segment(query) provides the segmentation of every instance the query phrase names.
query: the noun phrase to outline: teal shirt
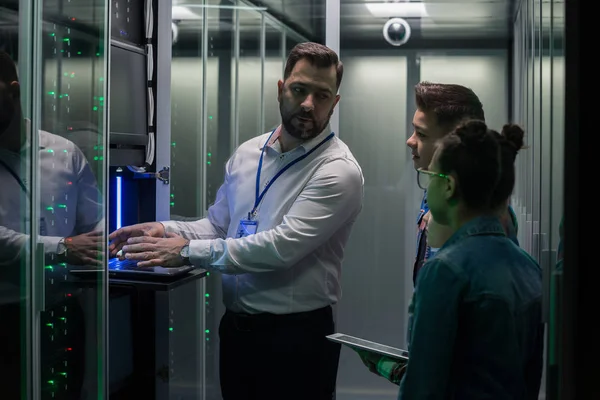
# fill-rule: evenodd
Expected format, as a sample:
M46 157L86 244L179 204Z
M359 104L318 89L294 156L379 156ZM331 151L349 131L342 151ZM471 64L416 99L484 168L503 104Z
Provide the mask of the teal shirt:
M500 221L493 217L479 217L462 226L426 264L419 275L411 306L413 313L410 330L409 345L410 359L400 385L399 399L408 400L458 399L462 400L489 399L537 399L540 386L543 361L543 326L541 322L542 274L538 263L507 237Z

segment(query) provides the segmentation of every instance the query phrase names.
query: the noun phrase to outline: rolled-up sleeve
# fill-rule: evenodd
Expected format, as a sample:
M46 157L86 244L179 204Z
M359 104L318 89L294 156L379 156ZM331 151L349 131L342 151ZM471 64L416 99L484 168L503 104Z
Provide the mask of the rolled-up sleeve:
M190 259L194 265L205 268L214 269L227 274L266 272L286 269L294 265L328 240L336 231L359 213L362 207L363 191L363 178L359 167L351 160L340 158L327 163L314 174L284 217L282 223L271 229L241 238L221 238L209 240L193 240L190 244Z

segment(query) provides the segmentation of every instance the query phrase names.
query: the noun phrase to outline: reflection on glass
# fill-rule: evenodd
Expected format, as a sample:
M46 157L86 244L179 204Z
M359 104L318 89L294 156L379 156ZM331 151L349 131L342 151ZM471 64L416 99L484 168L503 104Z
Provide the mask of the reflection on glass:
M7 29L12 30L10 53L0 54L0 182L3 188L0 194L0 304L3 321L0 356L2 366L10 366L9 371L1 370L3 398L20 398L28 390L39 390L42 399L75 399L99 397L103 390L103 308L105 304L103 293L104 275L100 272L84 286L74 281L69 271L73 267L98 269L103 265L105 248L103 209L104 132L105 64L103 55L105 22L104 5L92 0L78 2L78 8L64 2L45 4L42 19L31 22L39 27L40 37L16 38L20 23L25 23L25 15L12 14ZM39 43L41 68L34 69L30 59L20 59L16 49L26 50L34 43ZM28 87L18 78L28 76L29 71L39 71L42 76L34 76ZM33 347L40 352L26 353L24 344L27 337L33 338ZM28 245L37 250L37 262L32 264ZM26 278L32 276L36 286L29 293ZM41 120L27 108L26 104L33 104L32 110L41 109ZM25 315L33 315L34 325L25 325ZM23 380L30 374L35 378L33 387ZM42 97L29 98L32 93L41 93ZM30 300L33 293L38 299L33 305ZM35 82L41 82L41 90L36 89ZM88 149L87 158L81 148ZM87 2L91 7L80 7ZM28 355L32 363L26 363Z
M39 197L42 217L46 222L48 239L41 238L50 257L45 265L45 308L41 315L40 339L42 398L57 398L78 399L87 395L96 397L103 392L103 371L104 349L100 345L104 327L99 317L106 306L102 288L105 275L98 273L94 282L84 286L68 274L69 268L102 267L106 250L104 226L104 145L106 132L104 124L106 63L104 57L106 16L103 4L90 0L85 0L75 5L69 2L44 3L43 20L55 22L44 26L41 33L42 65L42 115L38 164L41 183Z
M27 65L15 66L21 54L19 44L19 3L13 8L0 6L0 89L0 183L2 188L0 192L0 314L2 321L0 332L0 381L3 397L18 399L27 394L26 374L30 367L27 355L31 350L28 339L29 295L27 284L29 268L27 255L31 254L30 221L31 159L32 153L30 147L23 145L27 138L27 126L24 118L31 115L29 92L25 86L21 92L17 71L22 72Z

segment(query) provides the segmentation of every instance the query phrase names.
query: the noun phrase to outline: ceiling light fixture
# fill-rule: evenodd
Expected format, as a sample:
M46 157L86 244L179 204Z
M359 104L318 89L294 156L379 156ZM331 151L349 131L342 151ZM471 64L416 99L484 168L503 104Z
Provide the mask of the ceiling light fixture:
M370 13L377 18L388 18L392 17L411 18L419 18L428 17L428 14L424 4L421 2L413 2L405 1L406 2L383 3L385 2L377 3L366 3L365 5Z

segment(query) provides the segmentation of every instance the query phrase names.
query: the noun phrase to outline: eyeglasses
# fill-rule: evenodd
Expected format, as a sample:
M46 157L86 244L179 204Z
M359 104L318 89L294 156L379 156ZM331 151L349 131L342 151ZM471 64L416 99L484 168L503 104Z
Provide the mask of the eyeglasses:
M417 177L418 186L423 190L426 190L428 187L432 178L435 177L439 177L444 179L448 179L448 175L443 174L429 171L420 168L416 171L418 172Z

